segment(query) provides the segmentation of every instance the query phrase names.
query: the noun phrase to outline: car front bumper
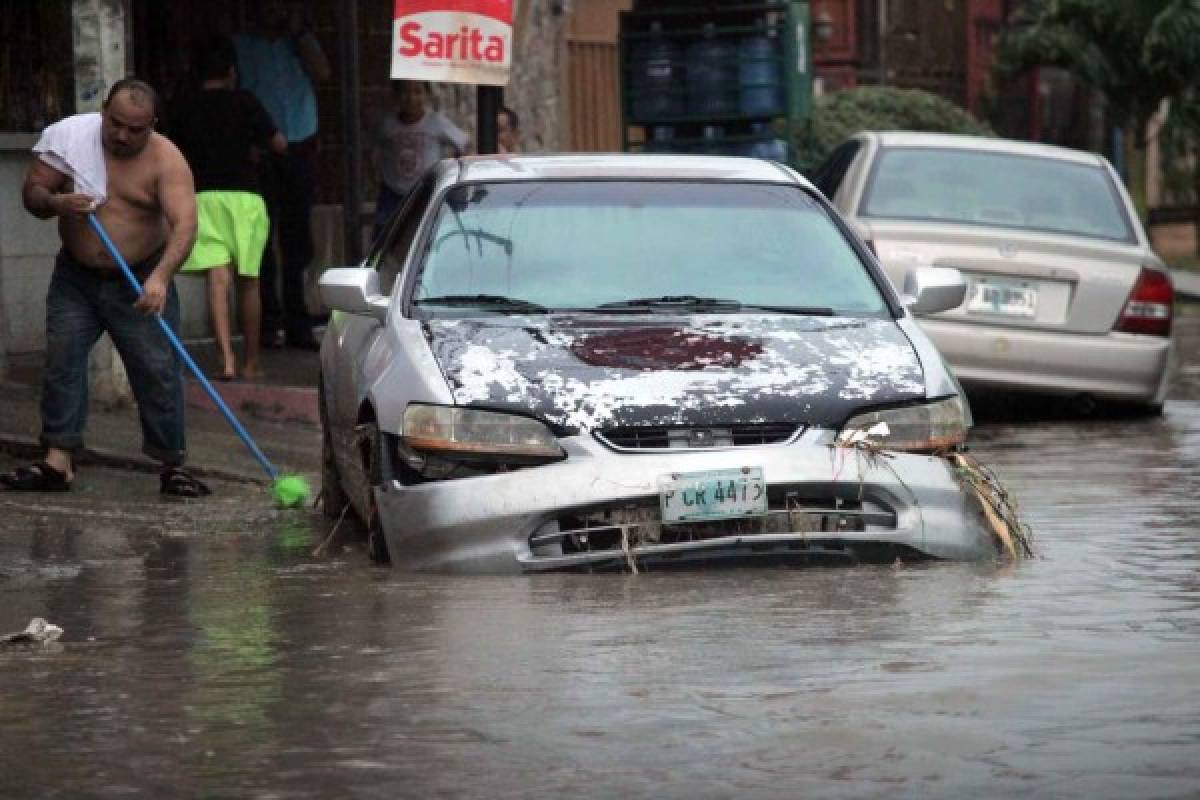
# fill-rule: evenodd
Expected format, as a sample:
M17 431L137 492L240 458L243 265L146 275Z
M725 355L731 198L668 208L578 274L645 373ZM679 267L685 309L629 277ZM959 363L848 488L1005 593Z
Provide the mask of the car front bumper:
M994 557L998 551L973 495L961 486L947 460L940 457L895 453L877 455L831 446L833 431L812 429L791 444L677 452L621 453L584 434L561 441L568 458L558 463L494 475L412 485L392 481L374 491L392 563L405 569L492 573L511 573L569 569L655 567L701 560L788 559L839 555L855 561L858 553L896 550L938 559L979 560ZM639 535L621 539L621 546L580 546L567 520L598 513L612 515L618 528L654 527L661 476L673 473L741 468L761 467L772 497L806 497L807 507L824 511L773 512L771 530L741 529L692 539L673 527L671 540L648 541Z
M1114 400L1148 404L1161 404L1165 396L1174 353L1171 338L1118 333L1081 334L993 327L936 319L922 319L920 324L933 341L960 381L965 384L1063 394L1089 394Z

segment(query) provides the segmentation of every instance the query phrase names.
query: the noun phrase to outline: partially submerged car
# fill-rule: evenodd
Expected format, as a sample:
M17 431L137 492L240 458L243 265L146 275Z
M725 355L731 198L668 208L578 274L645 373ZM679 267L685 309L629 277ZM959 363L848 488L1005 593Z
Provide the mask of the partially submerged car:
M320 395L324 434L324 496L327 513L342 514L347 503L367 524L370 555L406 568L498 572L659 567L710 561L915 558L984 559L997 554L997 540L949 453L960 450L970 425L969 411L951 374L912 316L959 305L966 287L955 270L914 269L900 298L862 243L807 180L782 165L737 157L614 155L470 157L441 162L409 196L360 267L326 270L320 281L322 298L334 312L322 345Z
M1172 328L1173 288L1164 262L1153 252L1132 202L1110 164L1098 155L1053 146L1000 139L913 132L861 132L838 146L813 176L817 185L873 248L893 281L917 266L957 267L969 283L965 302L921 322L964 386L985 391L1029 391L1110 401L1158 414L1162 410L1174 359Z

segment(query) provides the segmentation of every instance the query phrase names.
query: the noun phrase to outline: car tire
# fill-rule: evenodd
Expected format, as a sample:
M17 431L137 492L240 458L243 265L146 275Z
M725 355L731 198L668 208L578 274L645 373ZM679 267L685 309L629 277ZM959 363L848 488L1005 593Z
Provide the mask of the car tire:
M1163 403L1152 403L1134 406L1131 410L1132 416L1136 417L1149 419L1163 416L1165 407Z
M319 383L318 408L322 431L321 486L322 509L326 517L333 519L340 518L350 504L349 498L342 486L333 452L332 439L329 432L329 421L323 383Z
M383 447L382 438L375 423L370 422L365 433L368 445L364 454L368 461L364 466L370 484L366 525L367 529L366 547L368 556L374 564L389 564L391 560L383 530L379 509L374 499L375 488L383 484Z

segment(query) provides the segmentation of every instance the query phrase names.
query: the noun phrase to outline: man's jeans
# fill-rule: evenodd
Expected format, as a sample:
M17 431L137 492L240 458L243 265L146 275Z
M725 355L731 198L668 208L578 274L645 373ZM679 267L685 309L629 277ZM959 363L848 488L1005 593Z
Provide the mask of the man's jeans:
M124 364L138 406L143 437L143 453L167 465L178 466L184 462L185 450L183 385L178 360L168 340L153 316L144 315L132 306L137 296L120 273L101 273L78 264L64 249L58 254L46 301L46 361L41 405L42 423L41 445L74 452L82 446L88 408L88 355L103 331L108 332ZM179 299L173 283L169 288L163 317L174 331L179 329ZM134 265L135 274L146 274L145 265Z

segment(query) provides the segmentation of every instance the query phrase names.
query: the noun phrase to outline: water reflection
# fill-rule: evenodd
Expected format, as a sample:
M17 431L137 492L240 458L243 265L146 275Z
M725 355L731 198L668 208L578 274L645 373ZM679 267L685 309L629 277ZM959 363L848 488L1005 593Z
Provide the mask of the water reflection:
M360 548L313 557L329 530L307 514L277 514L231 486L199 516L195 506L119 505L102 486L78 499L0 498L0 631L42 615L67 630L63 652L0 651L0 768L5 794L304 797L425 795L476 796L976 796L983 785L990 796L1193 796L1200 783L1200 705L1194 687L1200 652L1200 547L1194 508L1200 489L1200 405L1188 390L1173 398L1163 419L1092 419L1030 413L1024 421L983 420L975 453L1009 484L1036 532L1040 558L1009 566L937 564L899 568L751 569L638 575L547 575L524 578L416 576L369 567Z

